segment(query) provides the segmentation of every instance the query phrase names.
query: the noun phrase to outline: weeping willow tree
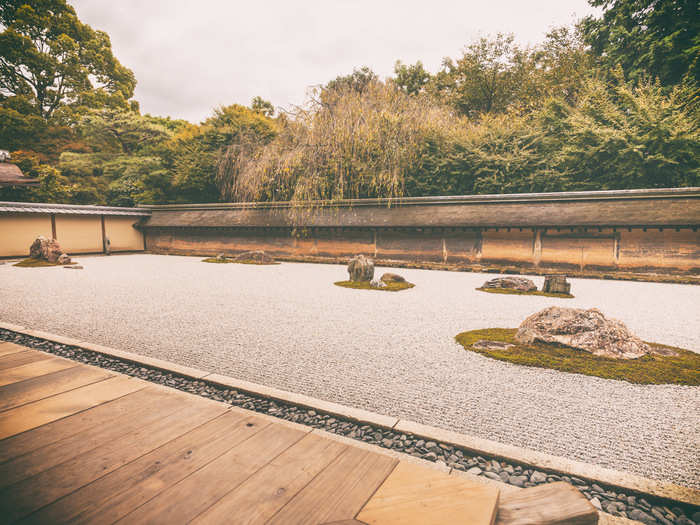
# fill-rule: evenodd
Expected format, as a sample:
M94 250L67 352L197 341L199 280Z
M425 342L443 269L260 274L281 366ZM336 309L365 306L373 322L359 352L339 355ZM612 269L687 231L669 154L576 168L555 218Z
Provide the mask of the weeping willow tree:
M254 136L245 137L225 150L218 162L218 183L224 198L236 201L288 201L307 208L313 203L368 197L400 198L404 193L406 175L417 161L426 137L452 133L460 121L448 109L425 97L408 95L393 84L374 80L359 89L351 85L337 85L331 88L318 88L312 92L308 104L282 119L278 135L268 144L261 146Z

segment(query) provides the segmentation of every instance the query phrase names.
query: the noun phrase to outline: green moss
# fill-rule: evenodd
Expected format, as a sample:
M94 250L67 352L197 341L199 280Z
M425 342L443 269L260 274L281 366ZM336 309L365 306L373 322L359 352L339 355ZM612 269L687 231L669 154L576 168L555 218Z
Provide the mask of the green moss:
M570 294L554 293L540 291L536 290L532 291L524 291L512 289L502 288L476 288L476 290L485 292L490 293L500 294L523 295L543 296L547 297L566 298L574 298L574 296Z
M64 266L63 264L57 263L52 263L42 259L28 258L14 264L13 266L20 267L43 267ZM68 264L73 264L72 262Z
M214 257L208 258L203 260L202 262L220 264L233 263L240 264L263 265L277 265L281 263L275 261L273 262L262 262L251 260L243 260L225 259L221 260Z
M333 283L337 286L356 289L360 289L382 291L399 291L412 288L416 285L408 282L395 282L387 283L387 287L381 288L371 287L369 282L365 281L364 282L346 281L340 281Z
M521 365L544 368L610 379L622 380L639 384L663 384L700 385L700 354L691 351L654 343L647 343L661 350L671 350L679 355L649 355L636 359L615 359L592 355L587 352L560 345L538 343L527 345L516 343L515 338L516 329L495 328L463 332L456 336L456 340L468 350L499 360ZM489 340L510 343L516 346L505 350L479 349L471 346L479 340Z

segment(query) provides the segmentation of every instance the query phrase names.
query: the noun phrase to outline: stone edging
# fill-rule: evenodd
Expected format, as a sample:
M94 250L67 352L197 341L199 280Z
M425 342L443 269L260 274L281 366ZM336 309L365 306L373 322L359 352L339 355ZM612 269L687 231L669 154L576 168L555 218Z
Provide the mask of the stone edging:
M315 410L339 417L401 433L412 434L425 440L435 441L455 446L480 455L496 458L535 468L580 478L636 493L640 493L693 506L700 505L700 491L666 482L654 480L635 475L497 442L379 414L261 385L152 358L38 330L31 330L15 324L0 321L0 328L21 334L61 344L73 346L136 364L219 386L231 388L260 397Z

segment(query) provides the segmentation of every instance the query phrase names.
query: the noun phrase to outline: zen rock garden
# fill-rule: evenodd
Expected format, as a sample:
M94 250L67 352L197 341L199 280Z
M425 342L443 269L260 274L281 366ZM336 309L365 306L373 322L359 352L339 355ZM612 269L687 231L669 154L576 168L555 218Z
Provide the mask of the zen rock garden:
M61 266L71 269L83 269L81 265L75 264L67 253L65 253L56 239L49 239L43 236L38 236L31 245L29 251L29 258L23 260L13 265L20 267L36 267Z
M375 267L373 261L363 255L357 255L350 260L347 268L350 280L334 282L335 285L348 288L389 291L398 291L413 288L415 285L406 281L404 277L395 273L385 273L378 279L374 278Z
M478 290L491 293L496 293L520 295L538 295L550 297L573 298L571 294L571 285L564 275L546 275L542 290L538 291L537 287L531 279L516 276L498 277L485 282Z

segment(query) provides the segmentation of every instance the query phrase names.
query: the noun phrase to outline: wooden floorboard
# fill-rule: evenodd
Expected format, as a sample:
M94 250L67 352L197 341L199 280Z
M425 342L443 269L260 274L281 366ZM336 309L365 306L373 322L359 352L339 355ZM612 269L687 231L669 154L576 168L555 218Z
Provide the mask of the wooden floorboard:
M0 464L0 488L16 483L90 451L131 433L136 432L143 427L168 416L182 408L182 399L178 396L168 395L163 392L146 388L144 394L138 397L139 401L138 405L133 405L128 412L112 411L117 413L117 417L103 417L101 423L40 448L33 449L30 454L20 455ZM65 427L70 427L79 414L61 420ZM32 433L29 433L27 441L32 439Z
M50 357L47 359L3 370L0 371L0 386L3 386L23 381L43 375L55 372L59 370L81 366L79 363L58 357Z
M493 525L496 518L499 495L499 490L493 486L477 485L463 478L449 476L438 470L430 470L425 467L402 461L388 477L356 516L359 521L369 523L380 523L384 525L442 525L448 523L461 523L467 516L471 525Z
M3 356L22 351L26 351L27 347L10 342L4 342L0 344L0 356Z
M407 467L393 457L311 432L310 428L278 420L207 399L5 343L0 345L0 522L42 524L104 524L261 523L284 525L333 523L359 524L364 516L374 524L392 523L386 516L401 515L401 523L424 523L415 519L430 504L451 518L463 518L469 483L438 471ZM470 523L468 517L452 521Z
M183 408L166 417L141 427L139 430L112 441L100 447L10 486L0 490L0 514L11 521L15 521L103 476L127 463L136 459L173 439L222 414L227 410L224 406L196 404L183 404Z
M159 495L123 518L118 523L130 524L137 523L164 524L187 523L200 514L288 448L305 436L309 432L282 425L270 425L257 434L255 440L247 440Z
M154 398L151 394L154 386L147 386L144 388L78 413L43 425L28 432L6 438L0 441L0 464L17 459L36 450L58 442L97 426L106 425L118 417L127 416L141 406L147 405ZM159 389L163 397L175 397L170 389Z
M74 492L30 516L26 523L79 524L102 524L113 523L202 467L270 425L270 422L253 415L246 415L229 411L216 419L205 424Z
M101 381L110 377L115 377L114 373L104 369L84 366L69 368L36 377L20 382L0 387L0 412L84 386Z
M8 354L9 355L0 356L0 370L4 370L51 358L52 355L33 350L25 350L19 352Z
M143 388L148 384L144 382L124 376L117 376L94 384L83 387L0 413L0 439L6 438L93 407Z
M312 434L308 434L218 501L211 507L192 521L193 524L224 523L228 517L235 515L237 523L243 525L263 524L287 503L319 473L323 470L346 449L346 445Z
M286 505L270 519L269 523L279 525L304 525L308 523L323 523L353 519L381 484L382 484L398 463L398 459L355 447L350 447L340 455L320 474L315 478Z

